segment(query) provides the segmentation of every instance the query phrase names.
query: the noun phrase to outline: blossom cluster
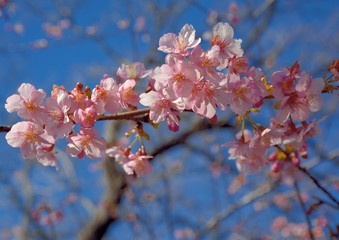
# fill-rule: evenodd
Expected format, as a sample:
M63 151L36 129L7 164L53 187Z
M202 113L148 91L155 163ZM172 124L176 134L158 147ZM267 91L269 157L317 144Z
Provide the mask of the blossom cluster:
M237 135L237 140L228 144L231 159L235 159L240 171L257 170L268 163L272 163L272 170L276 172L281 171L284 161L298 165L301 157L307 157L307 146L305 141L318 133L319 129L315 121L306 122L311 113L320 110L322 103L320 95L328 85L322 78L314 79L308 74L300 69L298 62L289 67L273 73L270 78L266 77L260 68L250 67L241 47L242 40L234 38L233 28L227 23L218 23L213 27L209 50L204 50L200 45L201 39L196 37L196 31L192 25L186 24L178 34L168 33L160 37L158 50L166 53L165 64L147 71L142 63L124 64L117 70L115 79L106 75L93 90L79 83L70 93L62 86L54 86L51 96L45 99L45 92L28 83L21 84L17 93L9 97L5 106L8 112L15 112L27 121L14 124L6 136L9 146L20 147L24 159L35 159L44 165L57 166L54 148L57 139L66 138L68 142L66 151L73 157L88 157L92 159L100 158L106 155L113 157L122 165L127 174L145 175L151 171L150 159L141 141L139 150L135 153L131 153L132 145L125 148L116 146L107 149L107 144L104 138L98 137L98 132L93 128L97 120L106 114L117 114L121 112L138 110L140 104L149 108L148 117L150 122L157 124L166 121L171 131L178 131L180 123L180 114L185 111L194 112L197 116L215 121L217 117L217 110L231 110L237 117L237 121L242 123L243 128ZM264 103L275 99L275 107L279 112L271 118L269 126L261 125L253 121L249 114L259 112ZM148 88L139 95L136 91L136 86L139 80L148 77ZM146 135L137 119L129 119L137 122L137 127L133 129L139 140ZM337 64L333 64L329 70L337 81L338 73ZM244 128L246 119L253 131Z
M86 156L92 159L100 158L106 155L107 145L106 140L98 135L98 131L93 128L100 115L107 113L115 114L124 109L128 110L135 109L139 101L138 95L134 89L137 80L148 75L142 63L136 63L131 65L123 65L118 69L117 74L122 83L118 84L112 77L105 76L97 86L91 91L87 86L84 90L83 84L78 84L73 90L69 92L62 86L54 85L51 96L46 98L46 93L41 89L37 89L32 85L28 83L22 83L18 90L18 93L8 97L6 102L5 107L8 112L15 112L26 121L15 123L6 135L6 139L9 145L20 148L23 158L28 160L36 158L38 162L45 166L53 166L57 167L55 144L58 139L65 138L68 142L66 151L70 156L75 157L82 158ZM126 158L125 162L129 167L128 174L134 174L134 168L141 169L139 161L135 166L132 164L140 159L146 159L142 161L149 169L146 154L137 153Z

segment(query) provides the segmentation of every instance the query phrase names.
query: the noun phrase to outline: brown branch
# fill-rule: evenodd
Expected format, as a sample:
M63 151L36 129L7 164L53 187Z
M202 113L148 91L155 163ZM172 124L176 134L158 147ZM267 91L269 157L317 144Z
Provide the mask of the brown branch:
M311 240L313 240L315 239L313 234L312 231L312 225L308 213L307 215L307 210L305 205L301 197L301 195L299 187L297 182L295 180L294 185L294 186L296 193L296 195L301 207L305 217L308 228L309 235Z
M233 126L227 123L224 123L220 122L216 124L211 124L209 123L205 120L199 120L190 130L171 140L170 140L162 145L153 150L150 154L152 156L156 156L167 150L180 144L181 144L185 143L188 138L192 135L199 132L211 129L224 128L233 128Z
M99 121L108 120L139 120L138 117L140 118L141 117L143 118L148 116L150 109L151 108L146 108L142 109L134 110L126 112L125 112L109 115L105 115L99 116L97 120Z
M301 166L298 166L298 169L305 173L313 182L321 191L325 194L335 203L336 203L337 206L339 206L339 202L326 188L322 186L318 180L305 168Z

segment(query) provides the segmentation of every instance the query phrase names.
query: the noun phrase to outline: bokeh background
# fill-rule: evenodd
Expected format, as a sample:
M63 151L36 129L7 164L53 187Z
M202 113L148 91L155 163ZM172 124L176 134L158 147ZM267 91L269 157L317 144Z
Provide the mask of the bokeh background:
M101 229L104 239L307 239L308 227L303 209L298 198L299 193L307 207L326 198L308 178L300 173L297 186L286 183L283 175L280 182L273 182L268 167L257 173L243 175L238 172L233 161L228 160L228 151L221 145L234 139L236 128L219 125L213 127L189 113L184 113L179 133L170 133L164 123L158 130L148 126L144 126L152 138L147 144L148 153L157 153L152 163L154 170L149 176L136 179L127 178L107 160L72 159L64 153L66 142L58 143L60 170L44 167L33 161L23 161L19 150L11 148L4 139L5 133L1 133L0 148L0 239L89 239L95 230ZM275 71L299 61L302 69L316 77L322 77L333 60L339 57L339 0L241 0L237 1L177 0L117 0L113 1L67 0L0 0L0 100L3 107L8 96L16 92L21 83L28 82L50 93L53 84L63 85L70 91L78 81L92 88L98 83L104 74L115 76L116 69L123 63L143 62L148 70L163 64L165 55L157 50L159 38L167 32L178 33L184 24L189 23L195 27L197 36L202 38L202 48L208 49L211 28L219 21L229 22L235 30L235 37L243 40L242 45L251 66L260 67L268 77ZM338 198L339 183L338 168L338 97L334 94L324 96L324 109L311 117L318 120L326 116L322 123L322 135L310 142L309 159L303 164ZM324 203L309 216L316 239L330 239L330 233L334 232L339 223L339 210ZM102 123L96 126L106 138L114 142L125 141L124 132L132 127L131 123ZM14 114L10 114L1 106L0 125L11 125L21 120ZM269 106L254 118L266 125L274 111ZM220 123L234 125L234 117L227 111L219 114ZM40 217L35 216L37 211L41 213Z

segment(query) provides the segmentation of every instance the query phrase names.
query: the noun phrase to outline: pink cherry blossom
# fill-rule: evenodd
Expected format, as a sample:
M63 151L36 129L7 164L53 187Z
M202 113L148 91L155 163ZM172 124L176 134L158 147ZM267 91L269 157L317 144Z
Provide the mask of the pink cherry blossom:
M194 82L200 79L200 75L198 71L194 67L194 66L183 61L171 57L169 61L168 59L169 64L164 64L160 67L155 68L153 77L155 80L154 86L156 90L163 90L164 93L174 99L180 97L187 97L190 93L193 87Z
M119 103L118 86L116 82L113 78L109 77L108 77L106 78L105 78L100 81L100 85L95 87L92 94L91 98L94 103L97 113L100 114L104 113L106 111L113 114L119 112L121 108L120 104Z
M106 142L104 138L97 138L97 136L98 132L94 129L90 128L82 128L84 129L80 129L79 133L76 133L72 134L67 137L67 141L70 142L67 146L67 152L73 157L83 158L86 154L89 158L94 159L99 158L103 156L104 156L106 148Z
M123 84L119 86L118 92L119 98L119 102L122 108L127 109L136 108L139 102L139 97L137 93L135 92L134 88L136 84L136 81L134 80L126 80Z
M296 80L300 78L300 74L301 72L299 68L299 64L300 63L296 62L289 68L284 68L283 70L274 72L271 77L272 81L273 90L272 93L276 100L278 101L282 100L285 96L291 94L294 90L294 88Z
M106 154L110 157L112 157L116 159L114 160L120 164L124 164L128 162L129 160L128 156L130 151L130 149L125 150L122 148L118 146L114 146L110 148L109 147L106 151Z
M55 169L58 169L57 160L55 155L53 151L53 146L51 147L45 147L42 145L38 145L36 149L37 150L36 154L36 158L38 162L44 166L52 166L57 168Z
M67 92L64 86L61 86L54 84L52 89L51 96L53 98L58 98L59 94L63 93L67 93Z
M70 119L68 115L68 111L70 110L71 106L71 100L68 93L65 91L60 91L54 96L56 97L51 97L46 99L46 104L45 104L47 116L48 121L46 121L45 126L46 131L51 135L56 136L59 138L66 136L71 131L73 127L73 123Z
M146 175L152 171L152 166L149 161L150 158L154 158L151 156L145 155L141 155L138 153L136 154L130 154L128 158L129 158L129 161L127 163L123 164L123 168L127 174L131 175L135 173L138 177L140 177Z
M158 50L168 53L176 54L180 56L187 56L188 54L188 50L195 47L199 44L201 40L200 38L196 39L195 38L195 30L192 25L190 25L186 24L181 30L179 34L180 35L177 35L173 33L168 33L162 36L159 41L159 45Z
M276 117L277 121L284 122L290 116L295 120L302 121L306 120L309 116L311 112L319 111L322 105L322 100L320 95L325 85L322 79L318 78L313 80L308 74L303 74L298 81L295 87L295 90L289 94L284 96L278 104L280 111Z
M124 81L129 79L137 81L138 80L142 78L144 78L150 74L150 71L145 69L144 63L136 62L132 64L122 64L122 66L118 68L118 69L116 74L120 81Z
M77 86L72 90L70 95L69 95L72 102L72 106L71 107L70 112L73 112L79 108L84 109L92 105L93 103L89 97L90 93L90 89L86 87L85 91L84 89L83 91L83 86L81 83L77 83Z
M35 123L26 121L14 124L11 129L6 135L5 137L9 145L13 147L20 147L23 158L29 160L36 158L42 164L46 166L56 166L56 160L54 155L52 152L54 146L55 140L52 136L47 134L46 130L45 130L39 125Z
M227 74L227 82L226 89L230 106L233 112L239 115L245 115L248 110L251 106L255 106L262 103L263 98L261 89L258 86L263 83L254 81L252 78L247 77L241 78L237 75L233 74Z
M8 112L16 112L21 117L28 120L34 121L40 124L45 122L46 119L45 110L42 104L44 99L46 95L44 91L41 89L36 90L34 86L28 83L22 83L18 90L19 94L15 94L7 98L6 102L5 107Z
M266 164L267 159L266 159L265 155L267 148L264 143L258 145L254 144L250 144L253 139L251 132L245 128L244 132L240 131L236 136L237 141L231 142L224 145L230 147L228 152L230 156L229 159L235 159L237 168L241 172L253 171L257 171Z
M238 74L247 74L248 72L249 67L248 66L248 62L246 58L244 57L237 57L233 56L235 57L229 58L228 67L230 73Z
M200 68L204 71L212 71L212 70L220 65L219 59L219 55L220 49L218 46L212 46L212 47L209 51L205 52L202 49L199 45L193 49L191 57L192 62L199 68Z
M173 120L178 126L179 124L179 120L177 114L175 114L175 111L181 112L185 109L185 105L181 98L179 98L175 100L171 100L167 98L162 94L158 92L154 91L149 91L151 92L141 94L140 97L140 103L145 106L150 106L151 108L149 118L156 124L157 124L163 121L167 118L169 118Z
M85 109L77 109L74 113L74 121L79 124L83 127L85 128L89 128L93 127L97 119L97 114L96 109L92 106Z
M228 103L226 93L221 87L216 86L212 84L208 81L199 81L194 84L192 91L189 97L185 100L186 108L191 109L201 117L206 117L210 119L214 117L216 113L217 106L224 110L226 109Z
M243 50L242 50L240 45L241 45L242 40L238 39L234 39L234 32L232 27L227 23L224 23L220 22L214 26L213 31L213 37L211 41L211 45L215 47L215 45L219 47L219 58L220 64L218 67L219 70L226 68L228 64L228 59L234 57L234 56L239 57L243 56Z

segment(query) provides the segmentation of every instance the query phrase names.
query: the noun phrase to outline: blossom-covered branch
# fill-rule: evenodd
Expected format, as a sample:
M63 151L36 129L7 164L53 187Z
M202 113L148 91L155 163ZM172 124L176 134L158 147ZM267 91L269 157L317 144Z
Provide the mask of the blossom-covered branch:
M122 64L113 77L106 75L95 88L85 87L79 82L73 90L68 91L62 86L53 86L51 96L46 98L45 91L25 82L18 88L18 93L8 97L5 106L8 112L15 112L25 120L10 127L2 126L0 131L7 132L6 139L9 145L20 148L24 159L36 159L45 166L57 166L57 160L55 156L55 143L64 137L68 143L65 151L72 157L97 159L107 156L114 157L122 166L126 173L141 176L149 173L152 168L148 160L154 156L148 155L143 140L151 138L142 125L149 122L154 126L166 121L170 131L179 131L181 112L191 112L212 123L217 121L218 112L229 109L236 117L236 123L242 127L236 137L236 141L224 144L229 147L230 159L235 159L238 169L243 172L256 171L269 164L273 172L278 173L300 165L301 158L307 158L307 140L319 133L319 126L315 120L308 121L311 114L320 110L323 103L320 93L338 90L335 84L339 81L338 60L334 61L328 70L332 75L327 78L313 78L300 68L299 62L275 72L270 77L265 75L261 69L249 65L241 46L242 40L234 38L233 28L227 23L220 22L213 27L210 41L211 47L205 51L200 45L201 39L196 37L196 31L192 25L186 24L178 34L168 33L160 37L158 50L167 54L163 65L147 71L143 64L138 62L130 65ZM105 120L135 121L135 126L124 135L128 137L134 136L128 146L109 146L94 128L96 122ZM267 101L275 101L274 108L278 111L263 123L254 122L252 113L259 113ZM139 90L146 85L140 83L148 78L148 89Z

